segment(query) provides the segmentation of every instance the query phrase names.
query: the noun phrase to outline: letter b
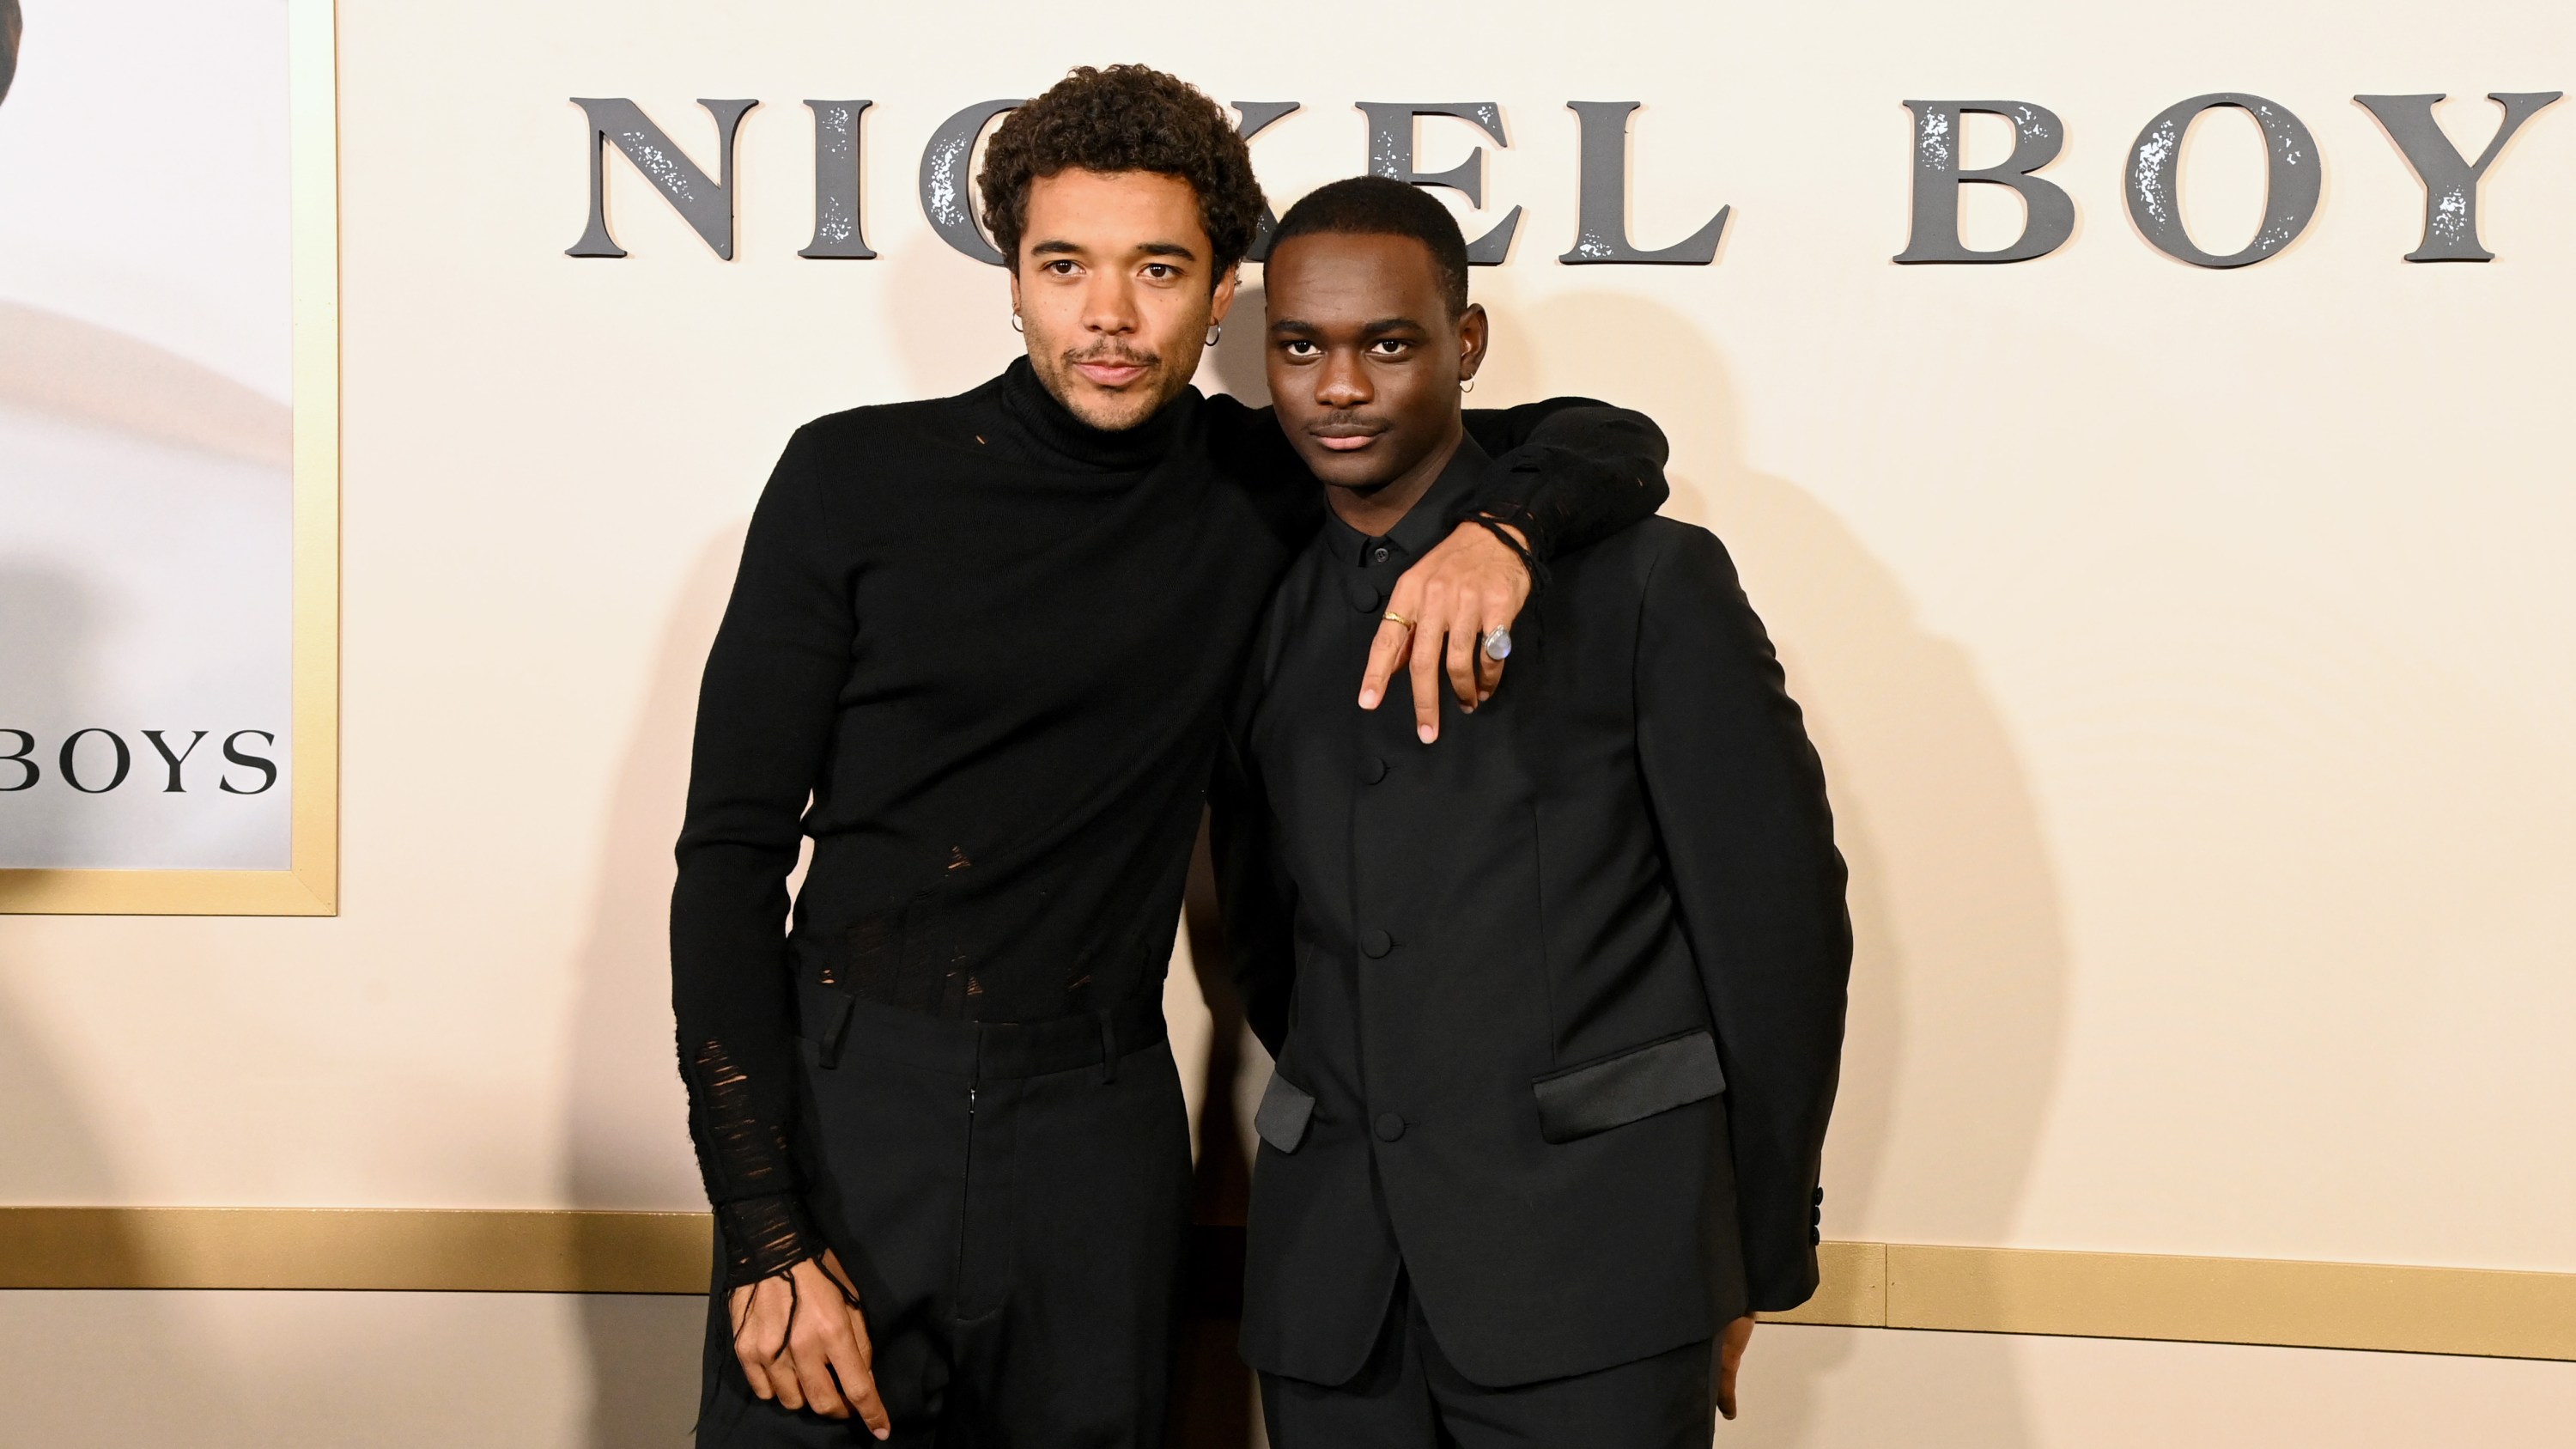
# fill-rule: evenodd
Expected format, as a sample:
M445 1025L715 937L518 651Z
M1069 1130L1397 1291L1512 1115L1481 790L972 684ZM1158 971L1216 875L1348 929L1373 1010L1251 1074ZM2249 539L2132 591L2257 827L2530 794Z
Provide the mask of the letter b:
M2064 130L2058 116L2043 107L2020 101L1949 101L1909 100L1903 103L1915 117L1913 192L1911 230L1907 249L1892 259L1898 263L2001 263L2031 260L2054 251L2071 237L2075 216L2071 197L2054 183L2030 174L2053 161L2062 149ZM2022 235L2009 246L1992 250L1973 250L1962 245L1958 236L1959 187L1971 181L2007 186L2022 196L2028 214ZM2014 150L2000 166L1965 169L1962 116L1969 113L1992 114L2012 121L2017 135Z
M14 784L0 785L0 793L12 793L34 787L42 778L41 768L32 757L36 743L35 737L28 731L10 728L0 728L0 736L13 736L16 742L12 752L0 754L0 764L17 765L21 772L21 778Z

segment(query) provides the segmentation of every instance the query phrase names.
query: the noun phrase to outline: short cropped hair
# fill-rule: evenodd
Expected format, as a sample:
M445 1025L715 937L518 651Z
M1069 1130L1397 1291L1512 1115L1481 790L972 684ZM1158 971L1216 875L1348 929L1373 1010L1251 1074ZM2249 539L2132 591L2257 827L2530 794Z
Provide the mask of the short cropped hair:
M978 179L988 232L1011 266L1017 268L1033 181L1075 169L1107 173L1142 171L1177 177L1192 187L1214 255L1210 286L1250 250L1267 205L1252 170L1248 148L1224 110L1208 96L1174 76L1140 65L1115 65L1105 68L1079 67L1040 96L1008 114L988 145Z
M1378 235L1408 237L1422 242L1431 254L1451 320L1464 314L1469 294L1467 249L1461 229L1447 207L1419 187L1381 176L1363 175L1329 183L1300 199L1279 223L1271 238L1272 249L1295 237L1312 234Z

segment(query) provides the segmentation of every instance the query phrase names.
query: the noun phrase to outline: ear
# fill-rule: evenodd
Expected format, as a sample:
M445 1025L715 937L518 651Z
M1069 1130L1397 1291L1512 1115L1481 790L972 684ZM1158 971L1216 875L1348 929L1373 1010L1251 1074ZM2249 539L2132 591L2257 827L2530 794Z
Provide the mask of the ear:
M1008 269L1011 310L1015 317L1021 313L1022 305L1021 281L1016 265Z
M1485 357L1489 338L1489 326L1486 312L1480 305L1471 303L1459 319L1458 332L1461 351L1459 373L1461 380L1474 379Z
M1235 299L1240 278L1240 262L1227 269L1217 283L1212 295L1210 321L1222 323Z

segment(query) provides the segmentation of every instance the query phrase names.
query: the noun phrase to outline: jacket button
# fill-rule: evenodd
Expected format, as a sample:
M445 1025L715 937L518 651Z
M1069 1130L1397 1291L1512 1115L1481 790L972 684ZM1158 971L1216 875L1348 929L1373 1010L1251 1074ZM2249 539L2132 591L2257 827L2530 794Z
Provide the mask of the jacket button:
M1383 597L1379 590L1372 585L1355 581L1349 587L1349 598L1355 610L1364 613L1378 610Z
M1402 1138L1406 1127L1400 1116L1392 1112L1387 1112L1379 1115L1375 1120L1374 1127L1375 1134L1380 1140L1392 1143Z
M1362 783L1372 785L1381 781L1387 773L1388 767L1386 761L1382 758L1372 756L1364 760L1360 767L1360 778Z
M1365 954L1372 958L1382 958L1389 954L1394 944L1391 937L1385 931L1372 929L1363 934L1360 945Z

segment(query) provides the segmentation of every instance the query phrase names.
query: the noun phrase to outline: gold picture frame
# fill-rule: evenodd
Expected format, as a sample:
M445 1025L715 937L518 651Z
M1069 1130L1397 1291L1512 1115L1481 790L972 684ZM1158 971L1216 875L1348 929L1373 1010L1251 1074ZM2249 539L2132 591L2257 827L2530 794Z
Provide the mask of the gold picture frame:
M293 430L291 715L294 733L289 867L277 870L0 869L0 914L329 916L338 911L339 522L340 465L336 0L288 0L292 260Z

